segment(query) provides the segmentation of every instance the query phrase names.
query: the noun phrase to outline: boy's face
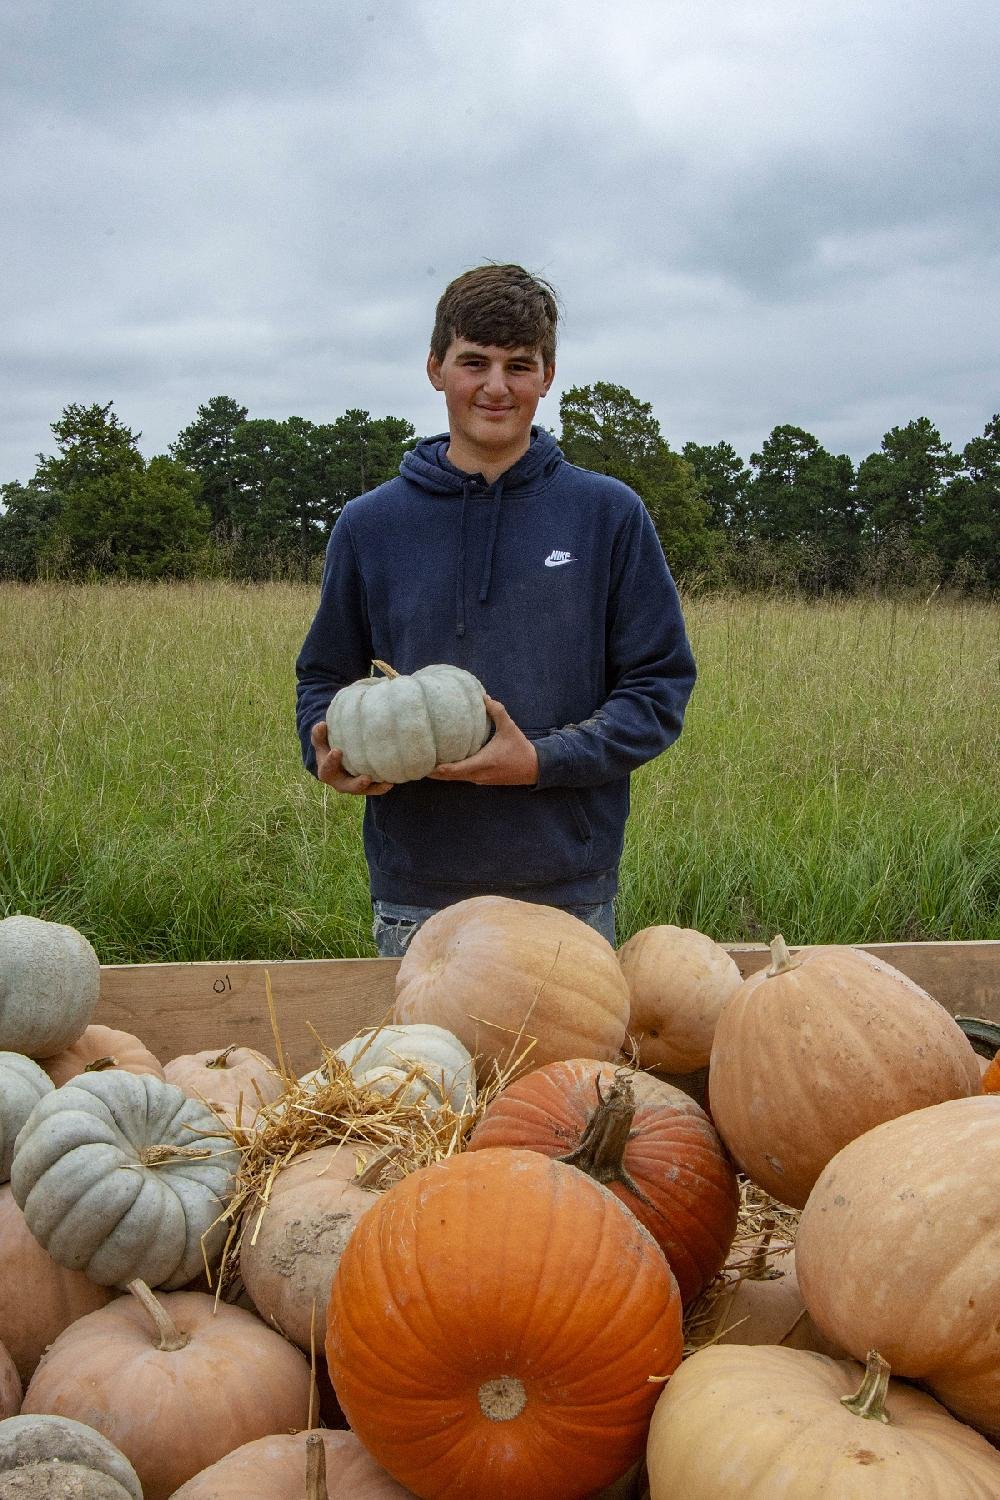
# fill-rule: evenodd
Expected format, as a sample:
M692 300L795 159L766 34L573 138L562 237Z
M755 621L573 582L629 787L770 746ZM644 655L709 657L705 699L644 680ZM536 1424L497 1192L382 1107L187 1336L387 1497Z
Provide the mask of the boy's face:
M555 364L545 365L540 351L526 348L507 349L496 346L485 346L455 337L442 360L431 354L427 363L428 376L434 388L444 394L448 413L450 438L449 457L456 466L471 472L498 473L517 460L529 447L531 429L539 399L547 392L554 375Z

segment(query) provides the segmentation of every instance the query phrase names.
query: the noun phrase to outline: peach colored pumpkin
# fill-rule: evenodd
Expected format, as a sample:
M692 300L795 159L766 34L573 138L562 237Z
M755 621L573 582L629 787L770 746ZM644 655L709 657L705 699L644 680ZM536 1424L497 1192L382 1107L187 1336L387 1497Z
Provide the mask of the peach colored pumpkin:
M285 1085L271 1060L257 1050L232 1044L221 1051L209 1049L176 1057L164 1066L164 1076L186 1093L203 1101L231 1128L237 1123L237 1113L242 1127L251 1126L261 1105L275 1101L285 1092Z
M850 1141L884 1121L943 1100L980 1093L980 1075L973 1048L950 1014L897 970L859 949L829 946L805 949L792 958L780 937L773 941L771 966L749 977L723 1008L717 1025L710 1066L709 1089L712 1119L737 1164L760 1187L780 1201L800 1208L829 1158Z
M14 1360L4 1345L0 1342L0 1420L13 1416L20 1410L22 1394L22 1384Z
M630 990L629 1035L636 1044L641 1068L686 1075L708 1065L715 1028L721 1008L743 981L739 969L724 948L699 931L665 924L646 927L635 934L619 949L618 958Z
M548 1064L513 1081L491 1102L469 1140L468 1150L499 1147L535 1150L568 1162L609 1188L650 1232L666 1256L687 1306L722 1268L736 1228L739 1193L735 1175L716 1133L702 1110L687 1094L648 1074L583 1059Z
M114 1295L111 1289L94 1284L82 1272L70 1270L56 1263L32 1235L8 1185L0 1186L0 1337L16 1366L22 1383L28 1383L46 1347L67 1327L77 1319L106 1305Z
M91 1024L76 1042L53 1056L42 1060L41 1065L57 1088L84 1072L99 1071L117 1068L136 1074L149 1074L161 1078L165 1076L163 1066L139 1038L130 1033L98 1024Z
M522 1070L581 1055L609 1061L617 1056L623 1042L628 1014L628 987L610 943L584 922L557 908L493 896L482 896L455 903L436 913L418 929L397 972L394 1021L404 1024L423 1022L440 1025L458 1037L475 1057L480 1080L491 1075L494 1063L504 1070L519 1059Z
M577 1170L535 1152L501 1148L456 1155L413 1172L388 1189L359 1223L344 1252L331 1292L326 1349L331 1376L348 1421L377 1460L405 1486L438 1500L512 1500L516 1496L563 1500L590 1494L618 1478L639 1457L658 1388L649 1377L671 1374L682 1353L681 1311L676 1282L653 1238L613 1195Z
M310 1500L306 1486L308 1432L265 1437L240 1447L187 1482L174 1495L171 1500L246 1500L253 1495L267 1496L267 1500L301 1500L305 1493ZM367 1452L357 1437L351 1431L321 1431L311 1435L322 1442L325 1456L325 1490L316 1491L330 1500L405 1500L411 1494L388 1475Z
M384 1171L384 1159L374 1151L333 1144L299 1156L276 1174L266 1207L247 1216L240 1251L240 1271L247 1291L260 1316L305 1351L322 1346L330 1287L345 1246L360 1217L379 1199L377 1191L358 1176L358 1166Z
M691 1355L667 1384L653 1414L646 1448L652 1500L831 1500L987 1500L1000 1495L1000 1455L929 1396L889 1377L888 1366L874 1355L868 1367L804 1351L768 1346L714 1345Z
M714 1342L747 1345L772 1344L821 1353L833 1358L845 1358L845 1352L820 1334L805 1308L796 1276L794 1247L787 1241L772 1241L766 1233L750 1254L744 1250L731 1254L723 1273L729 1286L725 1289L713 1288L713 1313Z
M251 1313L190 1291L154 1295L138 1281L125 1296L69 1326L55 1341L41 1361L25 1393L22 1412L49 1412L88 1422L124 1452L139 1476L145 1500L166 1500L183 1483L227 1453L255 1438L307 1426L311 1380L309 1364L301 1353Z
M979 1096L939 1104L889 1121L851 1142L825 1167L803 1211L797 1235L797 1269L802 1296L817 1327L853 1355L875 1345L900 1376L921 1380L957 1417L995 1438L1000 1433L1000 1096Z

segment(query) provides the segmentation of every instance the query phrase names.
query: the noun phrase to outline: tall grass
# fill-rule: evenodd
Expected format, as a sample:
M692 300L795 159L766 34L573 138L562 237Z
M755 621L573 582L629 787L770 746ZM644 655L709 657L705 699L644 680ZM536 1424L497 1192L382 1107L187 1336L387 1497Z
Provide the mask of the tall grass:
M293 663L316 601L312 587L201 583L186 586L0 586L0 914L22 911L70 923L88 934L105 962L372 954L370 915L360 841L360 802L323 789L302 770L293 728ZM781 929L790 942L1000 937L998 611L985 605L808 604L757 597L694 599L686 609L701 675L679 744L635 776L619 909L619 937L655 921L693 925L724 940L758 941Z

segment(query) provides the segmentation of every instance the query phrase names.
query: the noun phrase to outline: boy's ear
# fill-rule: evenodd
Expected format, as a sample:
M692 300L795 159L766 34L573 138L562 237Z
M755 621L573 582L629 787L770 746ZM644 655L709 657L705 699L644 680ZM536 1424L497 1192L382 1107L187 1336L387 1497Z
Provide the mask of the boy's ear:
M544 386L541 394L543 396L547 395L553 381L555 373L555 363L554 361L544 367Z
M435 390L440 391L444 390L441 361L431 352L428 356L426 366L427 374L430 381Z

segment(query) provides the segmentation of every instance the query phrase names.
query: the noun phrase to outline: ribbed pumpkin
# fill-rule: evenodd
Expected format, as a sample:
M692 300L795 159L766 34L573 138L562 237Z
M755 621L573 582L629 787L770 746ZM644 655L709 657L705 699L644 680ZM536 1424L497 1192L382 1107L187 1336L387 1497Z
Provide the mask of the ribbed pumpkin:
M640 1067L685 1075L708 1065L717 1020L723 1004L743 982L739 969L724 948L697 930L664 924L646 927L635 934L619 950L619 960L630 989L629 1035L636 1045Z
M506 1146L532 1150L566 1161L609 1188L652 1234L669 1261L685 1305L698 1295L723 1266L736 1226L739 1195L735 1174L706 1115L687 1094L652 1076L589 1060L577 1059L548 1065L514 1081L490 1104L469 1140L469 1150Z
M31 1233L8 1185L0 1186L0 1338L11 1355L23 1384L27 1384L47 1346L73 1321L105 1305L112 1297L110 1290L91 1281L81 1272L67 1269L52 1259Z
M628 1011L628 988L611 944L587 924L556 908L489 895L465 900L438 911L417 930L397 972L394 1020L400 1023L431 1022L456 1034L476 1060L480 1080L520 1059L521 1071L553 1061L584 1056L606 1061L616 1057L624 1040Z
M199 1474L177 1490L171 1500L246 1500L252 1496L266 1496L268 1500L313 1500L353 1500L402 1500L411 1495L374 1462L354 1433L342 1430L268 1436L240 1447ZM309 1486L307 1446L311 1438L322 1445L325 1460L322 1478L315 1477L313 1492Z
M144 1500L139 1479L123 1454L89 1425L60 1416L47 1414L15 1417L0 1423L0 1496L60 1500Z
M996 1438L1000 1433L1000 1096L980 1096L942 1103L887 1122L850 1143L827 1166L809 1196L797 1234L797 1272L804 1301L817 1327L851 1354L875 1345L900 1376L919 1379L958 1417Z
M67 1047L83 1033L96 1007L100 988L100 962L90 942L73 927L24 915L13 915L0 921L0 1048L38 1058L47 1057Z
M220 1251L227 1229L221 1217L233 1189L237 1154L231 1138L218 1134L219 1123L207 1108L160 1078L114 1070L81 1075L45 1096L35 1106L16 1141L10 1186L32 1233L57 1261L105 1285L120 1287L138 1277L158 1286L175 1287L187 1283Z
M349 1145L332 1145L303 1154L276 1173L265 1208L248 1216L240 1249L240 1268L245 1287L262 1318L306 1351L323 1338L330 1287L344 1249L361 1216L379 1200L364 1169L372 1169L377 1176L384 1172L385 1160L372 1149L356 1151Z
M82 1073L119 1069L136 1074L146 1074L162 1078L165 1072L161 1063L139 1038L130 1033L98 1024L89 1025L80 1038L69 1047L51 1057L44 1059L42 1065L55 1086L59 1087Z
M866 1366L803 1351L767 1346L714 1345L691 1355L667 1384L653 1414L646 1450L651 1500L673 1500L689 1496L704 1500L895 1500L991 1500L1000 1494L1000 1455L929 1396L889 1377L889 1367L875 1354Z
M261 1105L277 1100L285 1092L285 1085L271 1059L255 1049L233 1044L220 1051L214 1048L176 1057L167 1062L163 1071L167 1081L182 1089L188 1096L201 1100L230 1128L236 1125L238 1116L241 1127L250 1128Z
M14 1415L19 1411L22 1394L22 1384L14 1360L4 1345L0 1342L0 1419L5 1419Z
M950 1015L907 977L862 949L831 946L806 949L793 958L780 938L774 939L771 966L749 977L724 1006L717 1025L709 1073L710 1110L714 1123L738 1166L757 1184L781 1202L800 1208L824 1166L845 1144L884 1121L934 1103L980 1092L980 1074L972 1046Z
M233 1449L256 1438L307 1426L311 1374L305 1357L251 1313L197 1292L178 1292L155 1297L140 1283L133 1284L128 1295L68 1327L47 1351L25 1393L22 1412L48 1412L87 1421L123 1451L139 1474L145 1500L167 1500L179 1486Z
M20 1053L0 1052L0 1184L9 1181L16 1138L38 1100L53 1089L52 1082L38 1063Z
M681 1358L680 1302L675 1280L655 1242L616 1198L578 1171L533 1152L498 1149L464 1153L417 1170L389 1189L358 1225L341 1260L331 1293L326 1350L331 1377L349 1423L378 1461L416 1495L441 1499L511 1500L515 1495L561 1500L590 1494L623 1473L639 1455L658 1388L649 1377L669 1375Z
M359 680L337 691L326 714L329 745L342 750L344 770L353 775L366 775L379 782L402 783L423 778L438 765L463 760L480 748L489 735L490 721L485 708L483 686L469 671L447 664L429 664L410 675L398 674L386 662L373 663L386 675Z

